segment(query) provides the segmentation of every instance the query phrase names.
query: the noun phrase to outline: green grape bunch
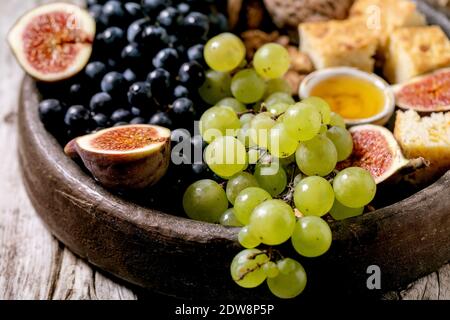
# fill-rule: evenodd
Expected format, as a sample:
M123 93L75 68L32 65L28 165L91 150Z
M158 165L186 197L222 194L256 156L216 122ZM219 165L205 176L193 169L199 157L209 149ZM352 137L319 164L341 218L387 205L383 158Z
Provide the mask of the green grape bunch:
M264 45L255 53L253 62L245 62L245 47L239 37L226 32L209 40L204 49L205 60L209 67L204 85L199 89L199 94L210 107L201 115L199 127L202 138L207 144L203 157L210 170L224 180L221 184L207 179L194 182L185 192L183 199L184 210L190 218L239 229L237 239L244 249L235 256L230 265L231 278L238 285L245 288L253 288L265 283L270 291L278 298L289 299L296 297L302 293L307 283L306 271L298 260L317 257L327 253L332 246L333 233L327 221L348 219L363 214L365 207L375 198L376 184L369 172L361 168L352 167L337 171L337 163L348 158L353 153L353 141L342 117L331 111L327 102L317 97L310 97L298 102L293 99L289 85L283 78L290 65L289 55L284 47L273 43ZM299 259L284 256L278 246L286 242L290 242Z

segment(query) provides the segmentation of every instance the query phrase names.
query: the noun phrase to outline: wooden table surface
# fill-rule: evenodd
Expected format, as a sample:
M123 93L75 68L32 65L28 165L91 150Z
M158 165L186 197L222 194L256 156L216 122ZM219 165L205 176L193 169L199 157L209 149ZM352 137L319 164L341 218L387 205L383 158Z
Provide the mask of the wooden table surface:
M0 299L127 299L132 300L147 296L139 289L133 288L116 280L93 268L75 256L52 236L38 218L27 196L19 173L17 151L17 113L19 88L23 73L15 61L4 41L7 32L17 18L27 10L48 0L13 0L9 1L0 1L0 10L2 17L0 21L0 71L0 155L2 155L0 162ZM436 272L415 282L403 290L386 294L385 299L450 299L450 265L446 265Z

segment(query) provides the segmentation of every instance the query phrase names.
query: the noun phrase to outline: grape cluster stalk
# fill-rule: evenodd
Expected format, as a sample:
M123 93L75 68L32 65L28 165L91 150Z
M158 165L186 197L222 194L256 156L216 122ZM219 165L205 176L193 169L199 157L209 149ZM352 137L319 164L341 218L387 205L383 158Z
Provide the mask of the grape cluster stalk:
M204 57L211 70L207 71L207 81L199 92L204 101L212 105L200 118L200 132L207 145L204 151L204 161L215 174L227 182L222 185L210 179L199 180L188 187L183 197L183 205L186 213L190 218L241 228L237 238L244 249L235 256L230 265L231 278L241 287L254 288L266 282L269 289L275 296L285 299L297 297L306 288L307 276L302 265L294 259L279 254L275 247L289 241L300 256L311 258L326 254L332 243L332 231L323 217L328 214L338 221L362 214L365 206L373 200L376 192L376 184L368 171L353 166L338 172L336 168L337 163L348 158L353 151L353 141L342 117L331 111L326 101L313 96L296 103L291 94L291 89L283 78L290 65L289 56L285 48L275 43L266 44L257 50L251 63L244 62L245 47L238 37L229 33L222 33L209 40L204 49Z

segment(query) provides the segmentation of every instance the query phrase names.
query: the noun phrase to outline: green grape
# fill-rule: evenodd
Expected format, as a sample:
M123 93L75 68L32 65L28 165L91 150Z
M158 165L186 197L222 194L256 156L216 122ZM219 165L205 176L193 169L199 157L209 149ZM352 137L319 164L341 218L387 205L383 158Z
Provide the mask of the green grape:
M321 128L319 131L319 134L326 134L328 130L328 126L323 124L322 123Z
M251 187L245 189L239 193L235 200L234 205L235 216L242 224L246 225L250 222L250 217L255 207L267 200L272 199L272 198L268 192L260 188L256 187Z
M215 223L219 222L221 215L228 209L228 200L225 192L219 184L212 180L206 179L192 183L186 190L183 196L183 207L185 212L191 219Z
M279 163L274 162L268 165L266 164L259 163L255 166L255 170L254 175L260 187L267 191L273 197L277 196L282 193L285 189L287 185L287 176L285 171Z
M216 137L227 135L231 133L229 131L234 132L242 126L238 118L236 113L230 108L226 107L211 107L203 113L200 119L199 125L200 133L205 141L209 143L213 141Z
M266 106L268 111L269 112L273 115L276 116L280 115L286 111L291 105L289 104L284 103L280 102L282 103L276 103L269 106Z
M341 127L333 126L326 133L328 138L332 141L336 148L337 152L337 161L342 161L348 158L352 154L353 148L353 140L352 136L346 129Z
M270 166L273 164L275 166L278 162L278 158L276 158L269 154L268 152L264 151L263 151L259 160L260 165L269 166ZM276 173L275 172L275 171L271 171L270 174ZM274 167L274 169L277 170L278 168L279 167Z
M330 117L330 124L328 125L335 126L345 128L346 128L345 120L337 113L333 112L331 112Z
M250 138L250 125L248 124L244 124L241 129L238 129L236 136L238 140L244 144L244 146L248 147L255 146L255 145Z
M271 278L267 278L267 283L270 291L276 296L283 299L288 299L293 298L297 296L302 293L306 286L307 282L307 276L305 270L301 264L294 260L289 259L293 261L294 266L294 270L287 274L280 272L278 276Z
M223 106L232 108L236 113L244 112L248 111L248 110L245 105L234 98L230 97L225 97L216 103L216 106ZM230 94L231 96L231 91Z
M364 207L372 201L376 193L376 184L372 176L367 170L357 167L351 167L343 170L337 174L333 181L333 187L335 194L337 200L345 206L352 208L357 208Z
M240 141L233 137L229 136L224 136L216 138L216 139L206 147L204 154L204 160L212 171L221 177L228 178L246 169L247 165L247 153L244 145Z
M250 124L250 138L252 143L257 145L263 148L267 149L270 142L269 140L270 138L269 133L270 135L270 129L277 123L272 119L272 115L267 112L257 114L251 121Z
M279 123L272 128L269 133L270 137L269 138L270 143L269 144L268 149L273 156L280 158L285 158L295 154L296 150L298 146L298 141L291 137L287 131L283 123Z
M241 245L245 248L249 249L254 248L261 244L261 243L257 236L252 233L251 228L250 226L246 226L242 227L238 234L238 240Z
M295 271L296 269L296 261L290 258L285 258L278 261L277 262L277 266L280 272L281 273L286 275L291 273Z
M291 239L294 249L301 255L307 257L317 257L325 253L330 248L332 240L332 233L328 224L321 217L314 216L301 217L297 222Z
M284 125L284 121L285 113L283 113L277 117L276 122L277 123L283 123Z
M264 103L267 109L270 109L270 107L276 104L280 103L284 103L290 105L291 105L295 104L295 100L292 97L290 93L280 92L275 92L269 96L265 99Z
M226 192L229 202L234 205L234 201L239 193L243 190L250 187L258 187L258 183L253 175L247 172L241 172L230 178L227 183L226 188Z
M273 79L282 77L287 71L290 65L290 57L288 51L282 46L278 44L274 43L268 43L259 48L256 52L253 58L253 65L258 74L265 78Z
M312 215L315 216L323 216L330 210L333 205L334 199L334 192L330 183L322 177L313 176L302 179L295 188L294 195L294 202L296 207L303 215L308 216Z
M295 161L295 153L287 157L283 158L279 158L280 163L285 169L290 166L289 165L294 163Z
M314 175L325 176L331 173L335 167L337 162L337 151L332 141L323 135L319 135L308 141L302 142L296 152L296 161L299 168L305 174L310 176Z
M215 104L222 99L227 97L231 95L230 87L231 83L231 76L227 73L220 72L212 70L208 70L205 74L205 81L199 89L199 94L202 99L207 103L211 105Z
M321 115L315 108L310 105L305 104L301 103L297 103L289 108L284 114L283 121L288 131L293 137L299 141L306 141L311 139L319 133L321 126Z
M295 187L306 177L301 173L297 174L294 178L293 183L294 187Z
M255 115L250 113L247 113L242 115L241 114L240 121L242 125L249 124L250 124L251 120L255 117Z
M279 275L279 271L278 267L276 263L272 261L268 261L268 262L264 264L263 269L265 273L268 278L272 278L277 276Z
M224 212L220 218L219 223L224 226L231 227L241 227L242 225L237 219L235 215L234 210L233 208L229 208Z
M364 210L364 207L356 208L350 208L343 205L339 202L340 201L335 200L333 206L329 212L332 217L336 220L342 220L358 216L362 214Z
M269 261L268 256L259 249L245 249L237 254L233 259L230 267L230 271L232 278L236 283L242 287L247 288L253 288L258 286L265 281L267 277L262 267L265 263Z
M264 245L278 245L288 240L291 236L295 227L295 216L291 207L282 200L266 200L254 209L250 217L250 224L252 233L256 235Z
M266 90L264 96L264 98L266 98L272 94L276 92L282 92L290 94L292 93L292 89L289 83L283 78L276 78L274 79L269 79L266 83Z
M204 50L204 57L206 62L211 69L221 72L228 72L233 70L239 66L242 62L244 60L246 51L245 46L241 39L232 33L222 33L210 39L206 44Z
M330 124L331 118L331 110L329 104L324 100L318 97L309 97L301 101L303 103L311 105L317 109L320 113L322 117L322 123L327 125Z
M231 84L231 91L234 97L239 101L246 104L254 103L260 100L263 96L265 89L265 83L263 79L259 77L257 73L252 69L243 69L235 74L232 79Z

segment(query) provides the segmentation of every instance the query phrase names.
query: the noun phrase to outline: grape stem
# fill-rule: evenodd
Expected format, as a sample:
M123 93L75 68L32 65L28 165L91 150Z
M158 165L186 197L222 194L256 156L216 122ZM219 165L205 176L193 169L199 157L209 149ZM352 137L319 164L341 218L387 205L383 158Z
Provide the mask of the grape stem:
M258 256L264 254L268 254L269 252L269 250L260 250L260 252L255 253L249 256L249 259L252 260L256 258Z
M243 273L241 275L237 280L237 281L241 281L242 280L249 274L257 270L262 267L265 263L262 264L258 263L257 262L256 266L250 269L248 269Z
M257 163L261 163L259 162L267 156L267 155L271 156L270 155L266 149L260 148L256 146L251 146L253 147L249 147L249 150L254 150L263 151L263 152L258 158L256 162ZM272 161L268 162L271 163L271 162Z
M239 117L245 114L255 114L255 113L254 109L249 109L249 110L241 112L237 112L238 117Z
M327 176L324 178L331 184L333 184L334 179L339 172L339 170L335 169L334 168L333 172L332 172Z
M272 247L268 247L268 248L259 252L253 254L249 256L249 260L253 260L254 259L258 256L264 254L268 256L269 260L263 263L257 263L255 267L248 269L243 273L241 275L237 280L237 281L241 281L242 280L249 274L255 271L265 265L267 262L272 261L272 258L278 257L278 259L273 259L276 261L280 260L284 258L280 251L277 250Z
M268 256L271 261L275 260L276 261L283 259L284 257L279 250L272 248L274 247L269 247L267 250L267 252ZM279 259L276 259L277 258Z
M255 267L250 269L248 269L236 280L239 281L243 280L246 276L252 272L256 271L258 268L262 267L265 263L262 264L258 263L257 263ZM259 252L253 254L248 257L249 260L253 260L260 255L265 254L267 254L269 257L269 261L270 259L270 247L269 250L262 250Z
M287 190L285 193L281 194L279 198L284 201L288 203L289 203L290 206L293 207L293 197L295 188L294 183L295 178L296 174L296 165L297 164L293 163L289 165L292 167L290 181L288 185Z

